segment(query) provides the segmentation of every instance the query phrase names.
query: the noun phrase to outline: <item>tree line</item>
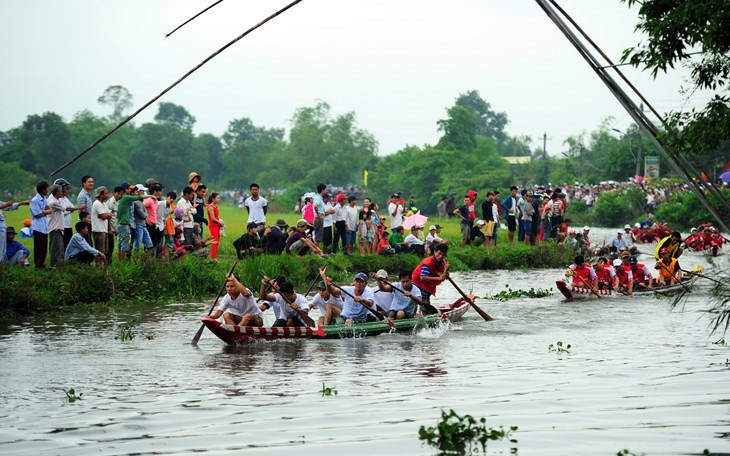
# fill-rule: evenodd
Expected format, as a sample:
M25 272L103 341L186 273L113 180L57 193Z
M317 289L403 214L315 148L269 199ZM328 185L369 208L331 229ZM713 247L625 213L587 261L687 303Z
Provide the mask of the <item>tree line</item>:
M610 118L589 134L582 132L566 140L559 157L549 155L526 136L513 138L504 131L509 121L507 113L494 111L475 89L457 96L454 105L445 109L446 116L435 124L441 136L436 145L407 146L390 155L378 155L378 141L372 134L358 127L355 112L334 115L325 101L297 109L293 114L288 136L284 129L258 126L247 116L231 120L223 135L192 132L196 119L185 107L169 102L159 102L154 121L139 125L127 124L63 171L62 175L74 183L82 175L93 175L98 182L113 183L131 179L160 178L170 188L182 188L189 172L193 170L204 176L207 184L220 188L245 188L253 181L265 188L287 189L285 196L293 202L301 192L310 191L319 182L342 187L363 186L364 171L368 171L367 194L378 201L384 201L393 192L416 196L417 205L426 213L433 213L440 198L453 193L461 195L471 188L481 191L538 183L620 181L632 176L635 164L632 151L641 141L645 156L651 153L652 145L634 129L618 134L610 129ZM36 181L50 178L50 173L69 160L123 119L132 105L132 96L123 86L109 86L97 101L111 109L111 114L102 117L84 108L69 123L54 112L30 115L20 126L0 134L0 182L6 198L31 192ZM526 157L530 162L511 164L504 157Z

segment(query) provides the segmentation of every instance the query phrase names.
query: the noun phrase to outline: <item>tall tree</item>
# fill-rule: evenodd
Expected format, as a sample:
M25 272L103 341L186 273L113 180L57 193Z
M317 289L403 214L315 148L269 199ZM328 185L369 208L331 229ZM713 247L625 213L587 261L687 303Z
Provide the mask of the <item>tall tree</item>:
M477 146L476 137L478 133L479 125L479 119L476 113L460 105L455 105L447 110L448 118L437 121L439 131L443 131L444 134L437 144L439 148L454 150L472 150Z
M477 134L491 138L498 142L502 142L507 139L504 130L508 122L507 114L503 112L495 112L489 103L482 98L477 90L471 90L464 94L460 94L456 101L456 105L463 106L476 114L479 120Z
M124 87L120 85L111 85L104 92L97 100L98 104L109 106L112 108L112 112L109 117L110 121L116 124L120 123L125 117L125 112L132 107L133 103L132 102L133 98L130 92Z
M21 159L20 166L24 169L31 171L45 178L49 177L51 172L66 161L71 158L70 137L69 129L63 119L58 114L47 112L41 115L29 115L20 128L20 133L19 137L24 153Z
M262 173L266 171L270 160L274 158L273 150L282 139L285 132L281 129L269 129L257 126L247 117L230 121L228 128L221 138L223 145L220 160L226 170L221 181L231 187L248 187L249 183L256 182L263 186L272 185L260 182ZM277 167L282 165L277 163Z
M622 60L651 71L654 76L678 65L687 65L692 69L690 80L695 89L707 89L718 92L726 90L730 79L730 9L726 0L620 0L630 6L639 5L637 30L645 33L646 38L634 47L625 50ZM672 113L668 118L670 127L681 131L680 150L703 153L714 150L722 143L730 138L730 97L715 93L702 110Z
M93 175L97 184L112 188L120 182L127 181L134 178L130 147L135 133L134 126L127 124L96 147L92 153L87 155L64 170L62 176L73 183L78 182L78 178L84 175ZM104 134L112 126L110 121L95 115L87 109L76 114L74 118L68 125L71 138L71 147L73 151L80 151Z
M172 125L178 128L191 131L197 119L189 113L183 106L168 102L160 102L158 106L158 112L153 119L158 123Z

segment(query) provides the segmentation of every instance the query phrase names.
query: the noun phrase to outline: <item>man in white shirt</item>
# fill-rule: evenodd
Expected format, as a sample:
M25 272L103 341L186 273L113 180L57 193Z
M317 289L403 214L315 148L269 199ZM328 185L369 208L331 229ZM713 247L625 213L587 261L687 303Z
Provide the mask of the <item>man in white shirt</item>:
M249 188L251 194L243 203L248 213L248 218L247 223L254 223L257 225L257 229L260 237L263 233L265 228L267 209L268 211L268 203L266 199L259 194L260 190L259 185L255 183L252 183Z
M263 277L260 293L261 298L267 306L273 307L276 315L276 321L273 326L278 327L284 327L307 326L303 319L298 312L301 311L307 314L309 310L308 302L304 296L295 292L292 283L286 282L280 285L278 293L266 293L266 285L269 281L268 277Z
M184 241L184 245L192 245L193 223L193 214L195 214L196 210L193 206L192 201L195 194L192 187L185 187L183 190L183 194L177 204L177 208L182 210L183 229Z
M332 324L334 320L339 314L343 308L344 302L340 297L336 297L329 293L327 285L323 282L319 282L318 287L318 292L309 303L308 305L310 309L317 308L321 316L319 318L317 322L317 326L322 326Z
M105 203L109 196L109 192L105 186L100 186L94 192L95 198L91 208L91 222L92 238L96 249L104 253L108 252L108 234L110 230L110 220L112 216L110 209Z
M422 258L425 254L425 250L424 243L418 236L418 231L422 228L414 225L411 229L410 233L405 237L404 241L406 244L409 252L414 253Z
M391 219L390 227L393 228L398 226L402 226L403 222L403 217L404 209L403 204L399 202L400 194L394 193L391 198L388 209Z
M50 195L47 200L48 206L51 210L48 216L48 225L50 244L50 263L51 267L56 267L64 258L65 248L63 236L64 230L64 222L63 217L64 211L68 210L59 199L62 197L62 191L60 185L53 185L50 191Z
M442 243L448 243L448 240L440 238L439 234L442 228L439 224L429 226L429 233L426 237L424 243L429 255L430 254L435 244Z
M263 313L257 305L251 291L242 284L231 273L228 277L226 284L227 295L222 299L218 309L211 313L210 317L216 319L222 315L225 323L232 326L263 326Z
M324 196L324 203L325 207L323 223L323 236L322 240L325 253L332 251L333 235L333 229L335 209L333 202L332 194L326 193Z
M342 251L345 252L346 250L347 213L346 205L347 203L347 198L344 193L339 193L336 198L337 202L334 208L334 227L333 240L332 253L336 253L341 245Z

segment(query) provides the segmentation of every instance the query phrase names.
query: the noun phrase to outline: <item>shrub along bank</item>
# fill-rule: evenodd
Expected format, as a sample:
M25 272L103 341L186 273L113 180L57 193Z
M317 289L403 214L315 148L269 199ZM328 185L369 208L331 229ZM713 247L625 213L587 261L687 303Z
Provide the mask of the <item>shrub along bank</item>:
M234 262L233 256L225 256L217 263L201 258L189 256L174 262L154 260L144 255L125 262L116 261L106 269L82 265L66 264L54 269L42 270L0 267L0 322L7 323L20 316L44 313L72 312L77 310L98 311L132 303L186 302L212 298L222 286L225 275ZM356 271L364 271L371 274L380 269L388 271L393 281L401 269L413 270L421 259L413 255L379 256L345 256L337 253L325 259L312 255L302 257L265 255L246 259L238 263L235 273L257 293L259 288L261 272L271 277L281 274L294 284L298 291L303 292L318 278L318 268L327 265L327 274L340 283L348 283ZM537 246L515 245L502 245L495 249L451 246L448 257L454 271L465 270L563 267L572 262L574 252L561 245L546 243Z

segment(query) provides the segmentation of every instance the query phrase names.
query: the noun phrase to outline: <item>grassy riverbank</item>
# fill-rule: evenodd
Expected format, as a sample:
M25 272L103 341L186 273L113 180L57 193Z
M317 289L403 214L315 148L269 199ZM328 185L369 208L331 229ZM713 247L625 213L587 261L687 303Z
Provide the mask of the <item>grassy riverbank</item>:
M188 256L179 261L171 262L154 260L140 254L130 261L120 262L115 259L112 265L106 269L76 265L65 265L59 268L40 271L30 269L0 267L0 322L8 322L22 315L63 312L73 309L94 311L106 309L132 302L143 303L180 302L209 299L217 293L225 275L235 260L235 251L231 243L244 232L245 213L230 205L222 205L221 216L227 223L228 236L222 239L219 251L220 264L203 258ZM247 285L258 291L260 280L257 272L262 271L271 276L278 274L285 275L303 293L316 278L317 268L328 264L328 274L340 282L348 282L356 271L374 272L383 268L393 276L403 269L413 269L421 259L413 255L381 256L347 256L336 254L323 259L313 255L303 257L281 256L264 256L247 259L238 264L236 272ZM564 267L572 261L573 251L548 242L537 246L506 245L507 232L501 232L497 249L489 249L459 246L459 226L455 220L438 221L444 228L442 235L450 244L449 258L453 270L540 268ZM18 211L7 212L9 226L22 227L22 220L28 216L25 208ZM268 214L270 224L281 218L292 224L298 219L297 214ZM32 239L18 239L25 245L32 249Z

